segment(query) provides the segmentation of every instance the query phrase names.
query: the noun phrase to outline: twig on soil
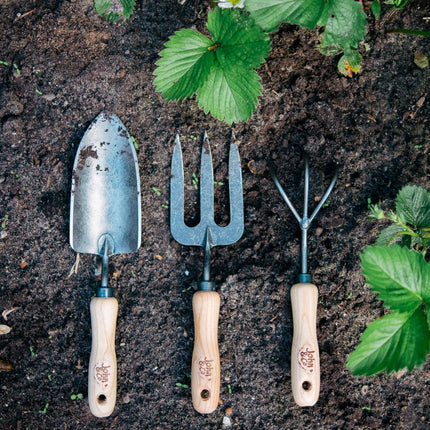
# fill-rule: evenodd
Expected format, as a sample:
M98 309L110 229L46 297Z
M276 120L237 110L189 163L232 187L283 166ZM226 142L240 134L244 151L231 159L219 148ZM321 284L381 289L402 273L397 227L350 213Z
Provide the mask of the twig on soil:
M34 9L32 10L31 10L23 14L19 14L17 17L16 19L15 17L14 23L26 17L35 12L35 9Z
M80 255L81 254L77 253L75 262L74 263L69 273L68 278L70 278L73 274L77 274L78 272L80 261Z
M18 309L19 309L18 307L14 307L14 308L4 310L2 313L2 316L6 322L8 320L7 317L8 315Z

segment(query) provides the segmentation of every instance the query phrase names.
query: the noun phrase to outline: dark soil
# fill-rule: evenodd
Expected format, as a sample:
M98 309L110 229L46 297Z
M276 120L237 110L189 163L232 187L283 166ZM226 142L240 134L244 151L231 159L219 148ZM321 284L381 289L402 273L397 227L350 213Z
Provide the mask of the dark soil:
M12 327L10 334L0 336L0 359L13 363L13 371L0 373L0 427L6 429L221 429L228 412L234 429L430 429L430 364L408 373L355 378L345 367L347 357L357 345L365 326L384 311L360 275L359 254L366 245L373 244L381 226L368 219L368 198L390 208L399 189L406 184L430 185L429 68L421 70L412 62L416 51L430 56L430 38L384 33L387 28L403 27L429 30L430 4L425 0L410 1L407 7L393 16L385 6L379 22L370 21L362 72L351 79L337 73L337 59L317 53L318 33L285 24L272 37L273 49L266 65L259 70L264 88L257 111L248 122L229 127L199 110L195 100L167 103L153 87L154 64L168 36L181 27L204 29L206 6L195 0L139 1L135 15L123 25L107 24L95 14L91 0L8 0L0 3L1 60L10 64L0 66L0 217L3 224L0 242L0 311L17 308L0 322ZM76 147L89 124L101 110L116 112L137 142L142 189L142 245L137 253L111 258L111 284L119 301L117 344L119 383L116 409L110 418L98 419L90 414L87 399L87 370L91 340L89 305L96 284L94 257L82 254L77 274L69 275L77 256L68 243L70 185ZM202 249L180 246L170 236L168 215L170 161L175 133L181 136L190 191L192 171L197 171L199 140L205 129L211 138L216 180L225 181L228 142L232 128L240 144L244 180L245 234L235 245L213 249L212 272L222 298L219 329L221 364L221 404L214 413L203 417L192 408L190 390L175 384L190 385L190 364L193 344L192 289L201 277ZM316 407L300 408L293 401L290 384L290 358L292 327L289 290L299 270L300 230L270 178L267 167L272 162L293 201L301 202L302 150L310 156L313 195L319 196L330 180L335 162L340 168L339 183L311 229L309 264L319 290L318 333L321 356L321 394ZM226 219L227 188L220 186L217 193L219 219ZM84 399L71 400L71 395L80 393ZM188 203L190 216L198 212Z

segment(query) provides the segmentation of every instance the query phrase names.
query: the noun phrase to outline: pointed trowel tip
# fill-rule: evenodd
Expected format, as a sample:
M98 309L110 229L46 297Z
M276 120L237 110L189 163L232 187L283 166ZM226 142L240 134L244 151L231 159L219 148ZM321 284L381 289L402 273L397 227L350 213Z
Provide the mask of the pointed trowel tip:
M104 122L105 121L121 123L121 121L119 117L115 114L109 111L101 111L96 117L94 121L95 122L102 121Z

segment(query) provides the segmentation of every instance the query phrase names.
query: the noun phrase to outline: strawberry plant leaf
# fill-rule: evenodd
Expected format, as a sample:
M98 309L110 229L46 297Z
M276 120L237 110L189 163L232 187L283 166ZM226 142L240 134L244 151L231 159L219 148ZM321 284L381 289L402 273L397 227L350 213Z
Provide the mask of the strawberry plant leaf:
M361 264L364 275L373 292L377 293L378 299L383 301L385 306L397 311L404 312L408 312L417 309L426 298L426 286L429 285L430 277L429 265L425 261L423 255L415 251L411 251L406 248L396 245L392 247L367 247L361 255Z
M359 41L363 40L366 34L366 16L360 3L354 0L329 0L328 5L327 22L319 22L325 26L324 38L320 48L324 51L339 51L357 49Z
M352 77L352 74L360 72L361 68L361 62L362 58L360 54L357 50L347 49L349 50L345 50L345 54L341 57L338 63L338 69L340 73L346 76Z
M410 372L416 366L421 366L430 350L430 335L426 319L420 307L413 311L405 313L395 312L384 316L370 323L361 337L361 342L356 349L352 352L347 361L347 367L356 375L372 375L386 370L388 374L407 367Z
M161 92L166 99L173 100L184 99L193 95L204 82L209 74L215 60L214 53L208 49L213 46L213 42L205 36L195 31L188 29L182 29L174 34L165 45L167 47L160 54L161 58L156 63L157 67L154 73L156 76L154 83L157 91Z
M108 21L115 22L119 21L122 17L126 20L130 18L134 11L136 4L136 0L119 0L120 7L116 5L114 5L112 0L94 0L94 6L96 11L99 16L105 17Z
M401 241L402 237L398 233L405 232L405 228L400 225L396 224L392 224L386 228L381 231L376 241L376 245L385 247L393 244L397 242Z
M245 67L250 69L259 67L265 60L269 54L270 48L270 38L249 16L236 10L225 10L217 8L211 13L209 13L207 27L211 34L216 44L215 54L222 67L231 67L233 72L237 66Z
M430 194L424 188L415 185L411 186L406 186L401 189L396 198L396 210L398 215L402 222L407 223L418 228L430 227Z
M157 90L170 100L176 100L192 96L196 91L199 105L206 113L210 112L216 117L229 123L247 120L255 109L261 90L260 79L254 69L263 62L270 52L270 38L249 16L236 10L216 8L208 14L208 29L212 36L212 40L194 30L181 30L169 39L156 64L157 68L154 73L156 77L154 81Z
M199 89L197 97L199 105L203 109L205 113L211 112L214 116L221 120L225 120L228 124L248 119L254 110L261 92L260 78L254 70L243 69L236 75L231 73L231 69L219 66L213 68L211 73L205 85Z
M324 7L325 0L246 0L245 6L258 25L268 32L272 32L276 30L281 22L286 22L313 29L317 24Z
M381 5L379 0L373 0L371 4L371 10L376 20L378 20L381 14Z

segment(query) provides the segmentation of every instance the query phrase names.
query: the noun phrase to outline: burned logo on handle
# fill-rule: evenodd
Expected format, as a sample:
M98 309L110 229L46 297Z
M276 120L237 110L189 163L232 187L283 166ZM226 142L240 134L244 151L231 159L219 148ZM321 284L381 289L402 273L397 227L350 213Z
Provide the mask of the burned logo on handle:
M110 365L104 365L104 363L99 364L99 362L95 367L94 377L97 382L105 387L107 387L108 386L111 373L110 372Z
M197 361L197 366L199 374L203 377L209 381L211 381L214 368L213 363L214 360L210 360L205 357L204 358Z
M312 349L309 345L305 345L300 348L300 349L297 354L297 360L300 366L305 372L309 374L313 374L315 369L314 367L316 359L315 356L316 351Z

